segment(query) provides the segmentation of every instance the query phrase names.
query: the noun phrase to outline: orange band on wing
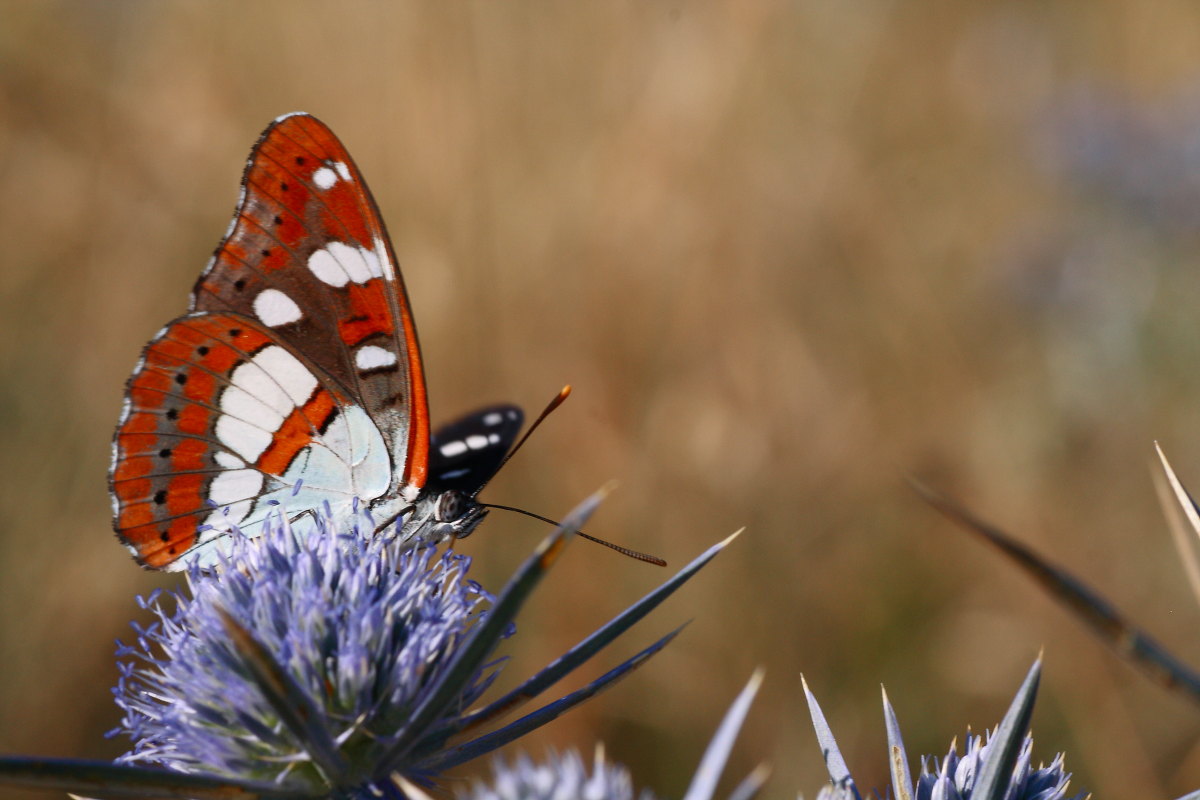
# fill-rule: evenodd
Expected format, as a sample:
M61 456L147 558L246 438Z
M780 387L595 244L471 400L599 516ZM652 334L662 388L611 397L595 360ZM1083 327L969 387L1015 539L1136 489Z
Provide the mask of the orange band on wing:
M296 408L285 418L278 429L274 432L272 442L261 455L257 463L259 469L269 474L280 476L284 474L298 453L312 442L314 429L323 430L337 410L337 405L332 395L324 389L317 389L304 406Z

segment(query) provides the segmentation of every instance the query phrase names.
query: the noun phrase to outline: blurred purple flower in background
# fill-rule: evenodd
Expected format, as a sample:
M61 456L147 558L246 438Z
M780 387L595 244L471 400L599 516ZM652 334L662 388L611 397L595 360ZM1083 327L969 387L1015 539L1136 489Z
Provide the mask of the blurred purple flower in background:
M1092 84L1077 86L1061 96L1048 114L1039 136L1039 161L1045 169L1099 208L1154 229L1157 234L1172 233L1192 237L1200 227L1200 84L1189 83L1153 103L1109 87Z
M1173 348L1189 349L1190 331L1164 309L1164 298L1187 302L1200 258L1200 82L1190 81L1156 97L1092 81L1055 89L1043 107L1031 117L1028 153L1034 172L1045 180L1043 193L998 241L997 265L1002 286L1034 325L1035 347L1045 355L1047 380L1061 413L1101 419L1119 404L1136 410L1146 398L1133 388L1153 384L1146 370L1149 352L1168 361Z

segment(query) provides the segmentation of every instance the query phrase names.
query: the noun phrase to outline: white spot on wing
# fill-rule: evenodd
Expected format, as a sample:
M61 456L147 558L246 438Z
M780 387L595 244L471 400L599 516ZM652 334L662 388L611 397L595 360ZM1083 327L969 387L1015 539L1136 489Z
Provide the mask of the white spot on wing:
M268 326L275 327L292 323L301 319L303 315L299 307L291 298L281 291L272 288L268 288L259 293L256 297L253 304L255 313L262 322Z
M376 277L384 277L385 273L384 267L377 252L366 248L353 246L342 242L331 242L327 247L314 251L309 257L307 265L311 272L320 280L329 285L340 288L351 282L363 284Z
M387 280L391 281L395 280L395 268L388 255L389 251L386 243L381 237L376 236L373 241L373 250L380 262L381 275Z
M317 187L323 190L328 190L335 184L338 178L337 173L328 167L322 167L315 171L312 178Z
M222 393L222 401L236 388L276 412L280 419L291 411L294 405L282 388L270 374L259 365L256 359L242 364L235 368L230 377L233 386ZM231 401L236 405L240 400Z
M271 346L264 349L253 358L253 363L271 376L278 384L295 405L300 405L307 401L318 384L316 377L293 355L279 346Z
M445 443L439 448L442 456L448 458L452 458L462 454L468 450L468 445L464 442L459 440Z
M475 450L482 449L488 446L488 441L487 436L476 434L467 437L466 443L469 448Z
M499 434L492 433L487 436L489 444L495 445L500 443L500 438Z
M397 362L396 354L386 349L375 345L366 345L358 349L355 356L356 366L361 370L369 370L378 368L394 366Z
M344 265L352 281L360 284L365 283L374 277L381 277L383 273L377 255L372 251L362 248L346 247L347 253Z
M309 270L321 281L329 285L340 288L345 286L349 281L349 277L332 251L336 247L347 247L338 243L332 243L329 247L316 250L310 256L307 263Z
M257 427L234 417L227 415L221 415L216 424L216 433L219 440L229 449L233 451L249 462L256 461L273 440L271 432Z
M291 409L286 409L282 412L268 405L237 385L226 388L220 395L219 407L224 414L229 415L268 431L276 430L283 421L285 414Z
M343 162L335 162L332 167L342 179L349 181L351 177L348 166Z
M214 461L220 466L227 469L240 469L245 467L246 463L241 459L232 453L221 449L214 454Z
M253 469L240 469L227 471L219 474L213 479L209 489L209 499L214 503L221 506L256 497L263 489L264 475L257 470Z
M492 426L499 425L503 420L503 416L498 412L493 412L484 416L483 421L484 425Z

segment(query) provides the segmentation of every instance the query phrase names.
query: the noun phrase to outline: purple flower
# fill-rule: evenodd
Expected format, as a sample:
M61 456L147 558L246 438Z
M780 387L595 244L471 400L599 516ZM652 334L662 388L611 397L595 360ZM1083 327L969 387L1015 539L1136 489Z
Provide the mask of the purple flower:
M188 570L188 593L173 594L173 602L147 601L158 622L138 632L136 644L119 650L126 660L114 695L124 714L120 730L134 740L134 748L118 762L286 784L319 785L334 773L370 777L374 763L444 675L454 654L494 599L466 576L470 559L448 552L438 557L432 548L409 549L393 538L371 537L374 527L361 515L340 526L323 516L320 535L297 537L280 515L272 520L262 537L235 536L217 571ZM305 729L287 724L229 628L231 620L268 654L317 713L327 747L309 749ZM476 669L455 696L454 712L473 704L499 670L499 661ZM408 757L413 758L440 744L416 739ZM321 750L331 750L327 763L322 763Z
M984 737L967 733L966 738L966 753L960 758L956 752L956 746L952 744L948 754L938 763L937 757L927 756L922 759L922 771L916 782L915 800L954 800L970 798L982 766L992 755L995 733L991 731L985 744ZM1058 753L1048 766L1031 767L1033 738L1025 735L1005 798L1013 800L1058 800L1066 797L1071 774L1065 771L1064 754ZM1081 799L1085 794L1074 796Z
M625 767L606 762L603 747L598 746L591 772L577 752L569 751L562 754L551 751L541 764L522 754L510 763L497 759L493 768L494 776L490 784L478 780L466 791L459 792L458 800L554 800L572 798L583 800L633 800L635 796L631 777ZM712 800L718 780L750 706L761 684L762 674L757 672L731 706L709 744L683 800ZM767 776L766 768L758 768L729 795L738 800L748 800L757 794ZM636 797L640 800L655 800L656 794L644 788Z
M888 732L893 797L919 800L1066 800L1070 776L1065 770L1063 754L1058 754L1048 766L1031 767L1032 741L1028 730L1040 674L1040 662L1035 662L1002 721L986 738L967 734L965 755L959 758L954 744L940 763L933 757L922 758L922 769L914 784L909 772L908 760L895 714L885 694L883 700L885 719ZM861 797L817 701L805 684L805 690L818 739L822 747L831 782L818 796L818 800L857 800ZM1070 800L1082 800L1089 795L1081 792Z
M561 754L551 750L540 764L522 753L510 763L498 758L494 763L491 783L476 781L468 791L458 793L459 800L553 800L557 798L577 798L589 800L631 800L635 797L632 780L629 773L623 766L606 761L602 747L597 747L591 771L577 751L569 750ZM653 795L645 791L639 796L644 800L653 800Z
M118 647L122 672L114 693L125 717L116 731L133 739L132 749L116 763L0 756L0 783L107 796L231 796L299 800L413 797L447 769L492 752L557 717L631 673L675 637L673 630L583 687L497 727L498 720L531 702L617 639L708 563L734 536L710 548L667 581L507 693L473 710L501 667L495 646L514 632L514 616L600 501L599 493L581 504L529 557L495 599L467 577L468 558L431 549L412 549L398 539L375 534L375 523L363 514L334 519L328 511L316 517L317 535L296 536L282 515L271 520L259 537L234 536L215 570L189 569L186 590L142 602L158 619L138 632L135 643Z

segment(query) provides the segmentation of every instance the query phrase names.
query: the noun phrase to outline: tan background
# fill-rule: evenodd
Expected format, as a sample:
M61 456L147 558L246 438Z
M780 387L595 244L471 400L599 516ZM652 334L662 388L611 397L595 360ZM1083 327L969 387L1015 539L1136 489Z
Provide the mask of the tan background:
M1127 669L1005 563L943 522L901 485L915 471L1072 567L1198 664L1197 614L1156 508L1146 465L1158 438L1194 486L1200 486L1200 194L1200 13L1192 2L943 3L939 2L547 3L0 2L0 244L0 751L111 758L124 743L100 738L114 724L112 640L128 635L134 595L175 581L137 570L109 533L105 476L123 383L145 339L185 307L189 288L228 223L244 158L259 131L277 114L303 108L327 120L356 156L387 217L420 325L436 419L500 399L535 408L568 380L578 393L489 490L488 497L556 515L611 478L622 482L592 531L681 563L743 524L745 537L583 677L591 678L685 619L695 620L671 649L621 686L525 743L536 754L549 742L590 750L596 739L634 769L637 784L677 797L726 705L758 664L768 679L731 762L731 783L763 759L777 765L770 797L816 792L824 774L798 685L804 671L865 787L887 781L878 685L886 683L914 752L943 752L952 736L996 723L1038 648L1046 648L1046 680L1035 723L1038 758L1065 749L1077 783L1107 797L1173 797L1200 785L1200 712ZM580 542L523 614L507 681L526 675L647 590L665 574ZM482 579L495 588L545 532L534 522L496 516L467 544Z

